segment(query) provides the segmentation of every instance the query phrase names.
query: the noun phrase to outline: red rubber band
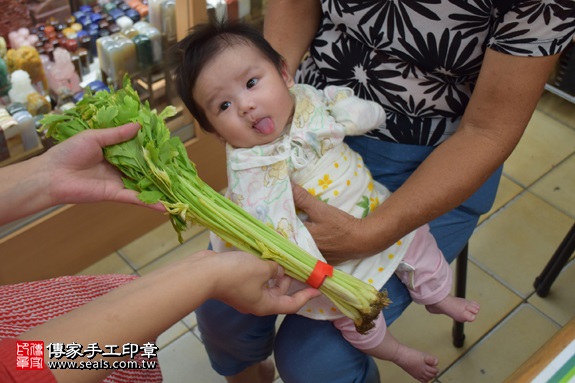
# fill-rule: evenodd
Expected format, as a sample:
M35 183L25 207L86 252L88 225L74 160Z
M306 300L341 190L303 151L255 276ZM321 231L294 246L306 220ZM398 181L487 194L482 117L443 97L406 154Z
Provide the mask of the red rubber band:
M315 266L307 280L306 283L312 287L318 289L323 283L326 277L329 276L329 277L333 276L333 266L326 263L318 260Z

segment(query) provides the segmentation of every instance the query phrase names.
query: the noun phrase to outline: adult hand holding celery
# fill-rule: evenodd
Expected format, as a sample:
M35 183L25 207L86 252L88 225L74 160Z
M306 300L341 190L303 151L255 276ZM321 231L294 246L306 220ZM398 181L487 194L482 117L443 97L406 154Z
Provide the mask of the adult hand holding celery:
M139 192L138 196L143 202L151 204L161 202L169 213L171 222L181 242L181 232L187 228L188 222L206 227L237 248L265 259L273 260L282 266L288 275L302 282L307 281L316 265L317 259L272 229L214 190L199 177L194 164L189 159L185 148L179 137L170 137L170 132L163 121L175 114L175 107L169 106L159 114L150 108L148 103L142 103L137 93L131 86L129 79L125 77L122 89L110 92L101 91L93 94L88 90L76 107L61 114L48 115L41 121L49 136L62 141L83 130L109 128L132 122L138 122L142 127L132 140L104 148L104 157L122 172L125 187ZM388 302L387 297L372 286L335 268L331 277L327 277L319 288L343 314L351 318L359 332L364 333L373 327L373 321Z

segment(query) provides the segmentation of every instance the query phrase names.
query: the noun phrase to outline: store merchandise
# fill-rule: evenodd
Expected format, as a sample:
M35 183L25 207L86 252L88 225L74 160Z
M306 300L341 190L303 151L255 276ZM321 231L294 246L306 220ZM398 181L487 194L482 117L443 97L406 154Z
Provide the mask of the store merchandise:
M28 46L22 46L17 49L8 49L6 57L6 62L9 72L13 72L19 69L26 71L29 74L32 84L40 94L47 94L48 86L47 80L41 60L39 52L34 47Z
M34 92L27 95L26 102L27 109L29 113L33 116L50 113L51 109L51 105L49 101L43 96L36 92Z
M2 10L0 18L0 36L1 36L7 39L8 35L11 31L15 31L22 27L31 27L33 24L27 4L27 2L19 0L0 0L0 7Z
M1 57L0 60L0 97L4 97L8 95L9 90L11 89L11 85L10 78L7 67L5 62Z
M10 41L10 45L14 50L22 46L34 46L39 40L38 36L34 34L30 34L29 29L22 27L15 31L11 31L8 35L9 43Z
M59 47L54 50L54 63L50 68L48 72L48 81L50 93L54 95L62 94L62 88L68 88L71 93L75 93L80 91L80 79L78 74L75 69L70 53L65 49Z
M175 0L164 0L160 6L161 22L161 32L164 37L166 46L170 46L177 42L176 17L176 5Z
M9 140L19 134L20 130L17 122L10 114L6 108L0 106L0 130L5 140Z
M11 101L14 102L26 103L28 95L37 91L32 85L31 81L30 76L26 71L18 69L12 72L10 76L10 79L12 86L8 93L8 95Z
M7 110L18 124L18 128L22 139L22 144L25 151L31 150L41 146L40 138L36 131L33 117L22 103L16 102L8 106Z
M161 31L162 27L161 8L162 0L148 0L148 18L150 25Z
M159 64L163 58L163 54L162 35L160 31L149 23L145 21L139 21L133 25L134 30L138 33L147 36L151 40L153 53L153 60L154 64Z
M154 61L152 43L151 39L147 36L143 34L139 34L131 38L136 47L137 59L139 67L142 70L148 69L153 65Z
M106 80L110 82L117 87L121 86L123 76L127 73L135 73L138 69L138 65L136 51L136 45L133 41L122 34L118 34L102 37L97 40L97 49L100 66L102 73L106 76Z
M7 52L7 48L6 41L4 38L5 37L0 36L0 58L5 59L5 57Z

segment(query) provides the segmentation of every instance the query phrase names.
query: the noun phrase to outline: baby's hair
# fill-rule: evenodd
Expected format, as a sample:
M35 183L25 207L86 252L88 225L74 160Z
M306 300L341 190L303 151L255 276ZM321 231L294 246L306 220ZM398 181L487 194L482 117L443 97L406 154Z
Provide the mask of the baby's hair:
M211 132L215 131L209 123L204 112L193 98L192 94L199 75L209 61L227 48L242 44L252 46L257 49L281 71L283 60L282 56L272 48L259 31L250 25L240 22L231 22L223 20L210 23L198 24L191 29L189 34L171 49L170 58L170 64L174 70L176 88L179 95L185 105L204 130Z

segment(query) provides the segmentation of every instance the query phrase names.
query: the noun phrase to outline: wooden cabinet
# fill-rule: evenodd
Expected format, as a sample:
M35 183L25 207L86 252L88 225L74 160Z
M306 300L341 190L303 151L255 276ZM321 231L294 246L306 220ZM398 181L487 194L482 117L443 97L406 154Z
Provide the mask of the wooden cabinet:
M0 284L8 284L74 274L145 234L156 227L168 221L164 214L146 208L114 203L93 203L95 204L67 205L52 209L0 239ZM217 190L224 188L226 184L224 147L214 136L203 133L195 123L193 129L194 137L185 142L189 157L196 164L200 177ZM196 23L207 20L206 3L202 1L176 0L178 39L184 37L190 27ZM169 123L173 124L191 124L191 116L185 112L179 119Z

